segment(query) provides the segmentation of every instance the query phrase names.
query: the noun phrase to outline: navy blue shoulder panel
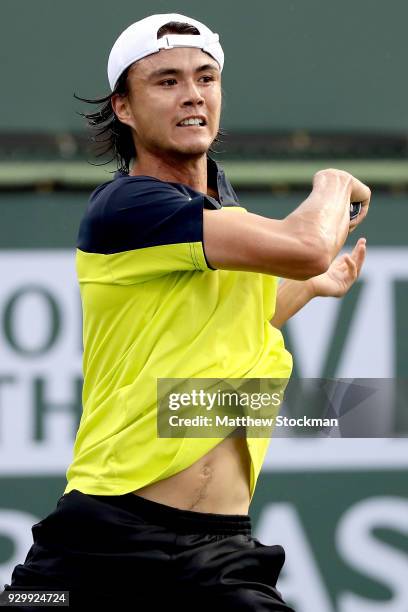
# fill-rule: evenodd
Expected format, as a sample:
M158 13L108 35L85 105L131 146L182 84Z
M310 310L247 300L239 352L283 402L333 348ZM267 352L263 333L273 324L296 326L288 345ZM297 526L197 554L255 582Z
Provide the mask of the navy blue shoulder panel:
M203 241L203 208L221 208L220 204L214 199L198 192L182 184L166 182L150 177L119 175L116 179L100 186L92 193L85 213L80 224L77 243L77 247L86 252L109 254L153 246Z

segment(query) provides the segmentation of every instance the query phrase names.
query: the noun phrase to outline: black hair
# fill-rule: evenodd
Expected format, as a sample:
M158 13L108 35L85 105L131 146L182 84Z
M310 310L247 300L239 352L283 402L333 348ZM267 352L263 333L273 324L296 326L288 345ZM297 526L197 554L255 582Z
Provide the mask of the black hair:
M102 98L90 99L79 97L74 93L75 98L85 103L102 105L99 111L88 113L77 113L86 119L88 127L97 130L95 135L90 138L92 144L103 145L95 150L96 158L111 152L112 156L109 160L100 165L105 165L116 159L117 170L128 173L131 160L137 157L136 149L132 136L131 127L119 120L112 108L111 99L115 93L125 97L129 92L127 77L131 66L128 66L119 77L113 92ZM157 38L161 38L166 34L188 34L199 35L198 29L188 23L168 22L157 31ZM224 135L224 131L220 129L210 148L210 152L216 153L211 147L216 143L220 142L220 136Z

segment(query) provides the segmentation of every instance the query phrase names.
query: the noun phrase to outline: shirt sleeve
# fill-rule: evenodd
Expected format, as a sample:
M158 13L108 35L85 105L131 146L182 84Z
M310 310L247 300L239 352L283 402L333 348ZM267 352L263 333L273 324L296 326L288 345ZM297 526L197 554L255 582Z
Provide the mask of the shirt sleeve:
M123 181L94 207L89 207L89 213L80 225L78 247L81 251L100 255L105 274L113 283L128 284L148 280L156 276L177 271L206 271L215 270L209 264L205 255L203 243L203 209L220 207L210 196L202 194L193 197L186 195L170 184L142 177L138 180L118 179Z

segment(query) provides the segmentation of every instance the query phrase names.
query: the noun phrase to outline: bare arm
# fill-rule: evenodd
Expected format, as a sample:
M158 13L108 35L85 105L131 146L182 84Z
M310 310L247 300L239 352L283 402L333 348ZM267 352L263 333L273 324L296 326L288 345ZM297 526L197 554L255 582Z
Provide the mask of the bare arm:
M325 297L341 297L345 295L359 276L366 254L366 238L360 238L351 254L344 254L333 261L327 272L305 281L284 280L279 286L278 290L274 317L270 322L273 326L280 329L286 322L313 298L318 296Z
M292 213L282 220L271 219L251 213L242 214L223 209L217 210L204 210L204 248L208 262L214 268L220 269L259 272L297 280L305 280L324 273L329 267L333 259L344 244L348 234L366 215L370 197L370 189L346 172L329 169L317 173L314 178L312 191L308 198ZM350 223L349 214L349 201L363 201L363 207L359 217Z
M279 285L278 289L274 316L270 322L273 326L279 329L293 316L311 300L315 296L313 292L313 286L310 282L311 279L303 281L290 280L286 279Z

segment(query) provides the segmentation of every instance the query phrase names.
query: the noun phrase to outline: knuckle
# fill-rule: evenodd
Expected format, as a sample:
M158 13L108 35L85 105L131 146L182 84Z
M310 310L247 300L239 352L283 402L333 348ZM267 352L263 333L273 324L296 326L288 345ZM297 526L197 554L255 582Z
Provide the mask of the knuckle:
M315 173L315 176L328 174L332 173L336 173L337 171L336 169L332 168L326 168L320 170Z

